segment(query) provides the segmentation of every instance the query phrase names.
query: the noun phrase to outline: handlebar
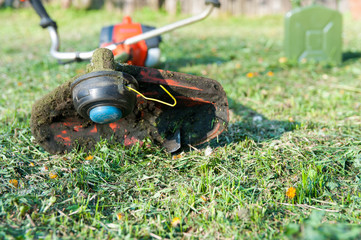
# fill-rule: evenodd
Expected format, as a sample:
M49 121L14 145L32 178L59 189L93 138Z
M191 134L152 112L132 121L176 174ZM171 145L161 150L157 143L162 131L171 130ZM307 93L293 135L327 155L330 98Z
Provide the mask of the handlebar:
M30 2L32 5L34 9L40 17L41 18L40 25L43 29L44 28L51 26L57 29L57 27L56 22L52 20L49 16L42 3L41 0L30 0Z
M219 8L221 5L219 1L217 0L206 0L205 3L206 5L211 4L215 7Z

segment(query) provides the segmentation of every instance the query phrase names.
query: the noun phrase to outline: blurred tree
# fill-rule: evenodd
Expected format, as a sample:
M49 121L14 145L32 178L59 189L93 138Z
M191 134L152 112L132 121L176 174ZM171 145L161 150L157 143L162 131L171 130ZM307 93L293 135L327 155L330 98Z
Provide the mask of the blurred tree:
M177 12L177 6L178 0L165 0L165 7L166 11L172 15L175 15Z
M66 9L70 7L72 3L72 0L61 0L61 4L60 2L62 8Z
M297 7L301 7L301 2L303 1L299 0L291 0L292 6L293 8Z

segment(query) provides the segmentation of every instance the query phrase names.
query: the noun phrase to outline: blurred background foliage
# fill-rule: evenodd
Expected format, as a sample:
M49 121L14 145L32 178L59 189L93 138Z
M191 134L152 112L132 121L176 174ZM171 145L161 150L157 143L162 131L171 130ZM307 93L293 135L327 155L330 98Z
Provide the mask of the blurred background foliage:
M200 0L196 1L192 0L48 0L42 1L46 4L52 4L60 6L64 8L86 9L85 10L106 8L108 10L112 10L121 11L125 14L131 14L135 11L145 7L155 10L163 10L171 14L183 13L184 14L196 14L202 11L204 7L204 1ZM360 5L361 1L357 0L220 0L222 6L219 10L215 11L214 15L224 14L235 15L255 15L259 16L273 14L282 14L288 12L292 7L301 6L306 6L313 3L321 4L322 5L345 12L355 8L355 3ZM0 0L0 8L9 7L17 8L22 7L29 7L29 1L13 0Z

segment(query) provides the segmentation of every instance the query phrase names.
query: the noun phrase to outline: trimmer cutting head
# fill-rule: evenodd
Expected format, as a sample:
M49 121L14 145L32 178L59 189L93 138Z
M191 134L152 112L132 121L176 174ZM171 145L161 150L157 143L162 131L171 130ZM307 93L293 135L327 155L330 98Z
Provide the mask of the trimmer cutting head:
M146 138L170 152L192 145L201 144L217 136L226 128L228 121L228 104L226 95L222 87L218 82L211 79L174 72L114 63L113 53L107 49L99 49L95 51L87 74L76 77L60 86L34 104L32 111L31 124L32 132L36 140L44 149L53 154L67 152L75 148L92 149L98 141L106 139L110 142L117 142L125 145L142 144ZM175 99L176 103L174 107L163 104L172 103ZM157 99L161 102L145 99L145 98Z

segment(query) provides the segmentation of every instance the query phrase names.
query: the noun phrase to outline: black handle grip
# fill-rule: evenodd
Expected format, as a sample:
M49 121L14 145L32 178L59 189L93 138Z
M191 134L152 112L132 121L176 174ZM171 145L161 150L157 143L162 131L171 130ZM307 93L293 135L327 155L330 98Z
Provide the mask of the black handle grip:
M42 3L41 0L30 0L30 2L37 13L40 17L41 18L40 25L43 28L45 28L49 26L53 26L56 30L57 27L56 22L52 20L49 16Z
M220 0L207 0L204 2L208 5L209 4L215 5L213 6L219 8L221 5L219 1Z

